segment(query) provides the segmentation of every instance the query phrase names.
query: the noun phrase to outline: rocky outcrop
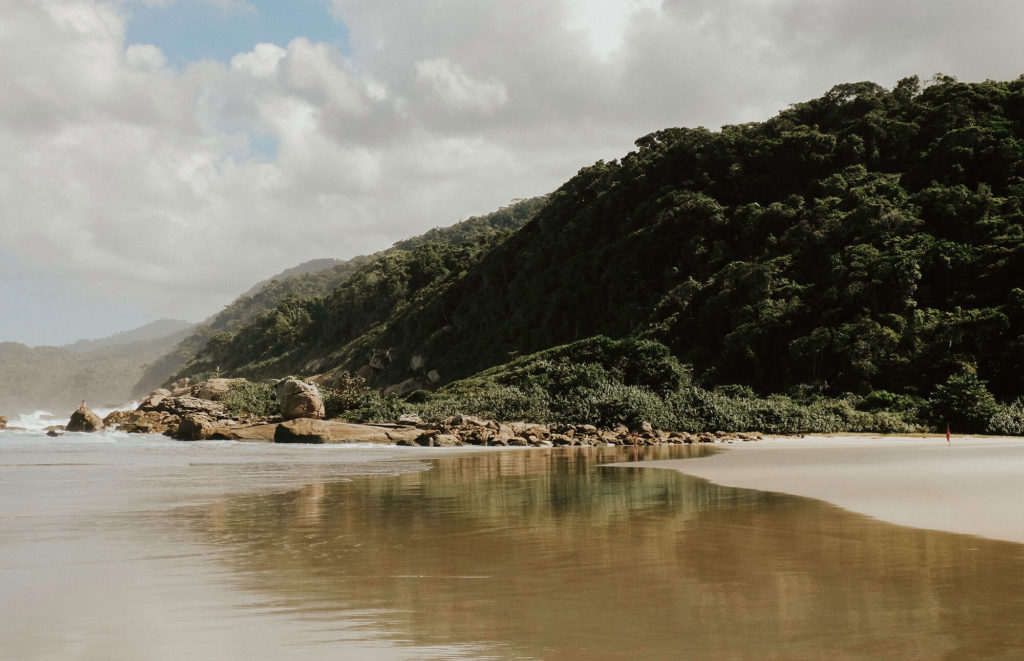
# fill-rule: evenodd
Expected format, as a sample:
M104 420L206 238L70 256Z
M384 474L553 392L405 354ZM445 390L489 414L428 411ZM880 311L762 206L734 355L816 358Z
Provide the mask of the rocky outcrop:
M154 393L143 400L136 410L164 412L181 417L200 414L210 418L217 419L225 418L227 414L225 406L215 401L188 396L164 396Z
M297 418L278 424L274 434L274 443L312 443L319 444L332 442L332 435L330 425L322 420L307 418Z
M230 390L233 385L247 382L247 379L241 378L213 378L197 386L193 386L192 393L195 397L202 399L217 401Z
M94 432L104 429L103 421L92 411L83 405L73 413L66 427L67 431L76 432Z
M502 423L466 415L457 415L437 423L420 423L415 426L423 432L413 439L403 439L399 444L429 447L445 447L461 445L554 447L609 445L645 446L649 445L730 442L760 440L761 436L757 434L717 432L702 432L694 434L684 432L655 430L649 423L642 423L635 432L623 425L616 425L609 429L599 429L593 425L541 424L521 422Z
M276 390L281 409L282 417L286 420L301 418L321 419L325 417L324 403L317 386L294 378L290 378L281 381L277 386Z
M114 411L103 419L104 425L108 428L112 427L119 431L131 433L152 433L167 434L175 432L180 421L178 416L162 411Z

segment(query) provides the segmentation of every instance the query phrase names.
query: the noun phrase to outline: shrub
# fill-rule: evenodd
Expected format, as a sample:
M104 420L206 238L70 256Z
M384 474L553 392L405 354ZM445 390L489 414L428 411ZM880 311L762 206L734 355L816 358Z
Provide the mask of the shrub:
M1012 403L998 405L988 424L986 431L992 434L1012 436L1024 436L1024 398L1019 398Z
M232 384L220 400L225 406L230 415L238 417L252 416L257 417L270 417L280 413L280 406L274 386L268 383L258 383L244 382Z
M345 412L345 417L354 422L370 423L377 422L392 422L401 415L412 411L413 407L403 400L393 396L384 397L379 392L371 390L367 393L358 407Z
M362 405L369 390L363 377L344 374L334 379L331 387L321 386L319 389L324 402L326 417L330 419L337 417L348 411L358 408Z
M933 422L941 429L947 424L954 429L963 432L983 432L987 430L990 421L997 411L998 406L994 397L987 389L986 382L978 378L973 370L966 370L962 373L950 376L943 384L937 386L928 402Z

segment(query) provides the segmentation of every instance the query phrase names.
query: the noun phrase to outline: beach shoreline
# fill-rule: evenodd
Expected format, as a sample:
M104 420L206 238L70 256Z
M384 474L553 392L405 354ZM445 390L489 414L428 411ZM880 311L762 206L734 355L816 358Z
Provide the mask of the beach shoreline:
M1012 437L954 436L948 445L944 436L891 436L865 435L808 435L804 437L776 437L757 443L733 444L706 458L641 462L645 466L674 470L724 486L776 492L821 500L850 511L897 525L972 535L1024 544L1024 517L1019 516L1019 497L1024 491L1024 440Z

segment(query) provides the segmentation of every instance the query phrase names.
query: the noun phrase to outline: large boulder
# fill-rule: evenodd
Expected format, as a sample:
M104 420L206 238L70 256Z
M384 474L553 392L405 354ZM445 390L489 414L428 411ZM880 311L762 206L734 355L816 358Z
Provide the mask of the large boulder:
M274 438L274 443L330 443L332 439L331 427L327 422L318 419L304 418L297 418L279 424L275 429Z
M201 399L218 401L234 384L248 382L243 378L236 378L232 379L224 378L213 378L199 385L196 391L196 396Z
M325 415L324 403L317 386L305 382L298 379L290 378L278 383L276 390L281 408L283 419L288 420L300 418L323 419Z
M72 415L66 427L67 431L78 432L94 432L104 429L104 424L100 417L83 405L76 410Z
M208 440L214 435L216 428L216 421L205 415L201 414L189 414L183 416L172 434L172 437L179 440L187 440L191 441Z

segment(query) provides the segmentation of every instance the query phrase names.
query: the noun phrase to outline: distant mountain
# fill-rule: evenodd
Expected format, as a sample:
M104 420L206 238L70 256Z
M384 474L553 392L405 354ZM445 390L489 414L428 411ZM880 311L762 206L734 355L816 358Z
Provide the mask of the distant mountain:
M67 347L31 347L16 343L0 343L0 414L10 416L36 410L48 410L56 414L71 413L81 400L86 399L91 406L102 407L125 404L133 399L133 388L142 376L148 364L158 358L191 332L193 325L175 321L162 320L138 329L100 340L81 341ZM160 336L160 330L172 331Z
M195 326L196 324L181 320L160 319L133 330L120 332L105 338L97 339L85 339L60 347L74 353L83 353L120 345L156 340L180 333Z
M618 160L589 165L553 193L525 227L495 240L482 239L456 247L425 243L406 254L382 256L364 265L329 295L290 300L206 348L182 373L207 374L216 363L236 375L277 376L287 372L362 371L383 386L411 379L426 387L463 378L518 356L600 335L658 341L708 387L736 383L760 393L852 393L880 401L899 396L950 400L966 392L974 401L1015 400L1024 390L1024 80L970 84L939 75L923 87L915 76L889 90L870 82L837 85L820 98L796 104L767 121L721 128L671 128L637 139L637 149Z

